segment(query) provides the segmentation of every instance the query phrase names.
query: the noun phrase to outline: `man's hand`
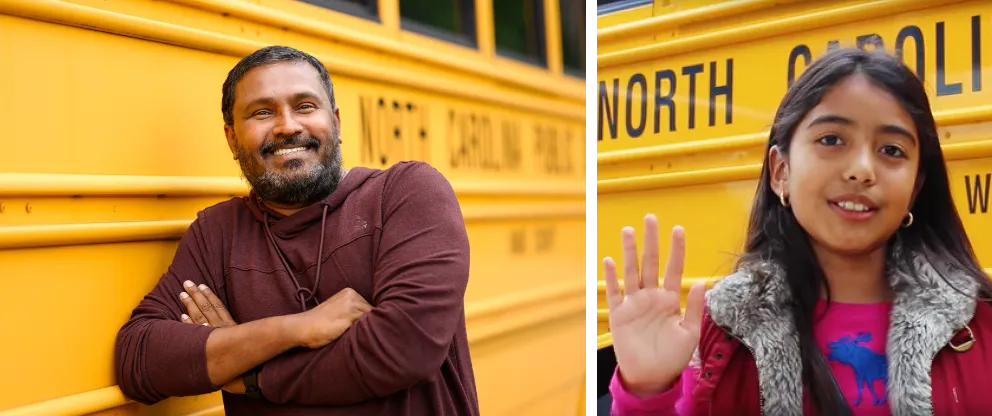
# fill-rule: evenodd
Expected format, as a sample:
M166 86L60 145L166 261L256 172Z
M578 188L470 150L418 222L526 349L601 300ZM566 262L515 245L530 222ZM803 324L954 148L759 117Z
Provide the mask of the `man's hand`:
M242 378L238 377L233 380L224 386L223 389L225 391L234 394L246 394L246 388ZM259 380L261 375L259 374Z
M219 327L227 327L237 325L222 302L207 286L202 284L197 287L193 282L187 280L184 285L186 292L180 293L179 297L187 312L181 316L181 320L186 323ZM224 386L223 390L233 394L245 394L246 388L243 381L239 376Z
M338 338L356 321L366 312L373 308L364 298L351 288L345 288L313 309L292 316L292 325L298 345L310 348L320 348ZM238 325L218 297L205 285L196 285L190 281L184 282L185 292L178 294L187 312L180 317L183 323L220 327L228 327ZM238 377L223 385L223 390L233 394L245 394L246 388L242 379Z
M372 309L371 305L359 294L351 288L345 288L311 310L299 314L302 325L301 345L310 348L320 348L339 338L356 321L365 313Z
M179 294L180 299L188 313L181 316L182 322L217 327L227 327L237 325L224 305L220 300L207 286L202 284L198 287L192 282L188 280L184 282L185 292Z

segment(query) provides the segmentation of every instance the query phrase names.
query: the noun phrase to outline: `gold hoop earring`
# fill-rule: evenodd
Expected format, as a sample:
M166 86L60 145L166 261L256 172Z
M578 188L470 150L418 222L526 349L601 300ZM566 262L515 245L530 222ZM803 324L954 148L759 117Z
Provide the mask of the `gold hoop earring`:
M907 219L905 221L902 226L903 228L907 228L911 226L912 225L914 221L914 217L912 213L910 211L907 215Z
M784 192L780 194L779 193L779 197L781 205L785 207L789 207L789 202Z

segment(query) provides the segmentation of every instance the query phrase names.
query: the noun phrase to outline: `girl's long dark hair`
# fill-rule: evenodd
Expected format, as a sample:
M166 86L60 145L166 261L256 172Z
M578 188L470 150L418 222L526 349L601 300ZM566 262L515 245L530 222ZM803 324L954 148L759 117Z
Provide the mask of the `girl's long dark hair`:
M889 254L901 256L894 260L900 264L911 265L913 256L924 255L945 276L952 268L972 275L979 285L979 297L992 296L992 284L979 265L951 196L946 168L929 100L921 80L897 59L880 52L869 52L856 49L836 49L827 52L810 65L788 90L777 111L771 131L755 199L752 207L745 252L738 262L738 267L770 260L783 268L792 297L791 308L799 337L804 382L819 413L825 415L850 414L850 409L840 394L826 361L813 337L814 308L821 294L821 287L828 287L823 272L814 254L809 236L797 221L790 209L781 205L770 185L769 151L773 145L787 156L796 126L821 100L824 93L839 82L857 73L895 96L912 118L918 131L920 154L919 180L923 183L911 209L915 219L911 227L899 229L889 242L899 241L904 249Z

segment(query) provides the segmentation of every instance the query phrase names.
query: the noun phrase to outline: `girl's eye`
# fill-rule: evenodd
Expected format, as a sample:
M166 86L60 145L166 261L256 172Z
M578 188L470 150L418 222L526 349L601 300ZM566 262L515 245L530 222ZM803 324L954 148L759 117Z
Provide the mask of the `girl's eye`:
M831 135L826 135L819 138L818 141L821 144L827 146L834 146L839 145L843 143L841 139L838 136L830 134Z
M894 145L887 145L882 147L881 152L886 155L891 157L900 158L905 158L906 156L905 152L899 147Z

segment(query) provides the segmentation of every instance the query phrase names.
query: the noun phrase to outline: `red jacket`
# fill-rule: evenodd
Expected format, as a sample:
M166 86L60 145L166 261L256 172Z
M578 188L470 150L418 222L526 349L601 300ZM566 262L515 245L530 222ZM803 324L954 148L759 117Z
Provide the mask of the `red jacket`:
M799 357L799 345L788 304L790 294L780 269L769 263L747 268L718 282L707 294L701 337L695 357L671 390L653 397L637 398L625 390L616 373L610 388L613 398L612 416L654 415L812 415L811 402L801 382L802 366ZM889 282L895 294L887 343L888 375L887 394L893 416L969 416L992 410L992 340L992 315L992 306L976 301L977 284L968 275L948 272L943 279L920 255L911 273L890 266ZM765 290L758 290L758 281L765 283Z

